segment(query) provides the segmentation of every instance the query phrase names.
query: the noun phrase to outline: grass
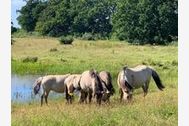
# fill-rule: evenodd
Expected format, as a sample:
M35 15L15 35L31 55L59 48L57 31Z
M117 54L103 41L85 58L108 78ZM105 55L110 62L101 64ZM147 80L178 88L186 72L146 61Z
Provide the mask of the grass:
M137 45L131 45L125 42L107 41L86 41L76 40L70 45L61 45L57 39L53 38L29 38L14 38L15 42L12 46L12 73L17 74L54 74L77 73L81 73L86 70L93 68L97 69L98 71L105 70L110 71L113 77L113 84L116 90L116 94L111 99L111 104L107 105L97 106L96 104L86 105L80 105L75 101L73 105L66 105L63 97L55 100L49 100L49 106L40 107L40 103L29 103L21 104L13 103L11 111L12 121L12 126L33 125L54 125L60 125L99 126L112 126L116 125L123 126L127 125L132 126L134 125L139 126L143 125L147 126L158 125L166 125L170 126L177 125L178 121L178 106L177 91L178 87L177 83L178 79L178 49L177 45L161 46L155 46L147 45L143 46ZM166 88L163 92L159 91L152 80L150 84L149 94L144 99L142 95L142 89L135 90L134 98L132 104L119 103L118 99L119 97L116 81L117 75L122 66L126 64L131 67L141 64L149 65L155 68L160 76ZM23 59L28 57L36 57L38 58L37 62L22 62ZM57 51L50 51L53 47Z

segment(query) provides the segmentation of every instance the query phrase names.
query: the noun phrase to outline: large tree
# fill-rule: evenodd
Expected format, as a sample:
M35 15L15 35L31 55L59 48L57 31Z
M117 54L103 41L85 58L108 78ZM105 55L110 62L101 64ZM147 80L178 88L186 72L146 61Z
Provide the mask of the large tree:
M38 22L37 23L36 30L45 35L57 36L71 34L77 34L81 35L87 32L93 33L96 34L101 34L102 36L106 36L110 33L112 29L112 25L110 22L110 18L112 11L112 2L108 0L101 1L97 0L58 0L60 1L54 0L50 0L48 3L48 8L44 9Z
M46 9L46 1L43 2L42 0L25 0L26 4L26 5L21 8L21 10L16 11L20 13L20 14L17 19L19 24L21 25L22 29L26 30L27 32L34 31L36 24L37 21L40 15L40 14L45 7Z
M178 20L177 5L178 1L176 0L145 0L139 1L141 0L119 0L116 12L113 17L114 34L121 40L127 40L130 42L149 43L153 43L164 44L165 42L169 42L171 41L173 37L177 36L178 32Z
M46 7L41 14L41 15L38 22L37 23L36 30L43 34L44 35L56 36L65 35L69 34L70 30L73 20L74 16L70 8L70 0L50 0L48 3L47 9Z
M78 0L77 4L73 5L78 11L76 12L76 16L74 17L73 28L73 32L79 33L83 33L87 32L95 34L99 34L102 36L108 36L110 32L111 34L112 29L112 25L110 21L111 21L111 16L114 10L115 4L116 3L111 0L105 0L101 1L97 0Z

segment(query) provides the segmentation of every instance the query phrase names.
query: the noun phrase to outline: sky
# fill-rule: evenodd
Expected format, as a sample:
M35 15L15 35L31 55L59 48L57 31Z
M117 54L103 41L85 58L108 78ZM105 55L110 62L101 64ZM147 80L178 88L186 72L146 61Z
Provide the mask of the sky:
M22 0L11 0L11 19L13 23L14 28L15 27L19 27L20 29L20 25L19 25L17 20L15 19L18 17L19 13L17 12L16 14L16 10L20 10L22 6L23 6L27 3Z

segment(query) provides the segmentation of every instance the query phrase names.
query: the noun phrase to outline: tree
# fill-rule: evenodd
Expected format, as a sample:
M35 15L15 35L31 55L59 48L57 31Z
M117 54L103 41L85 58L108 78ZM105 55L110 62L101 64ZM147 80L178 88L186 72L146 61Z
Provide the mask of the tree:
M70 34L77 34L81 35L87 32L93 33L95 34L99 34L103 36L107 36L111 31L112 29L112 25L110 22L110 17L112 12L111 3L113 2L106 0L102 1L96 0L61 0L59 1L55 0L50 0L48 3L48 8L44 9L37 23L36 30L43 34L43 35L58 36Z
M154 44L152 43L164 44L171 41L173 36L177 36L178 32L178 20L177 5L178 1L176 0L168 1L170 0L145 0L141 1L137 0L119 0L116 12L113 17L113 31L116 36L121 40L127 40L130 42L135 42L143 44L143 43L147 43Z
M70 10L70 1L68 0L52 0L48 2L47 8L45 8L41 14L41 15L38 22L37 23L36 27L36 31L38 31L42 34L45 35L56 36L67 35L69 33L70 29L70 28L72 24L73 19L72 14Z
M20 24L22 29L26 30L27 32L34 31L36 24L37 21L40 15L40 11L41 13L43 9L46 8L46 2L44 2L40 0L28 0L27 2L26 0L26 5L21 8L21 10L16 11L20 13L20 14L17 19L19 24Z
M75 15L72 29L73 27L73 32L80 33L86 33L99 34L104 37L107 36L111 33L112 29L111 19L111 15L113 11L115 4L112 0L105 0L101 1L97 0L79 0L75 6L78 10L77 12L76 10L76 17Z
M16 26L15 28L13 22L11 20L11 34L17 31L17 30Z

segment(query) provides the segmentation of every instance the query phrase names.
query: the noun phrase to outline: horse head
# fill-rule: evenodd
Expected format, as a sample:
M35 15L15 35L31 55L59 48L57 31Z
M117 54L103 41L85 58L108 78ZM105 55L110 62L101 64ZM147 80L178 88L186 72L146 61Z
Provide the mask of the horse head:
M41 77L40 77L35 81L33 90L35 95L39 92L41 84L41 82L43 78Z

